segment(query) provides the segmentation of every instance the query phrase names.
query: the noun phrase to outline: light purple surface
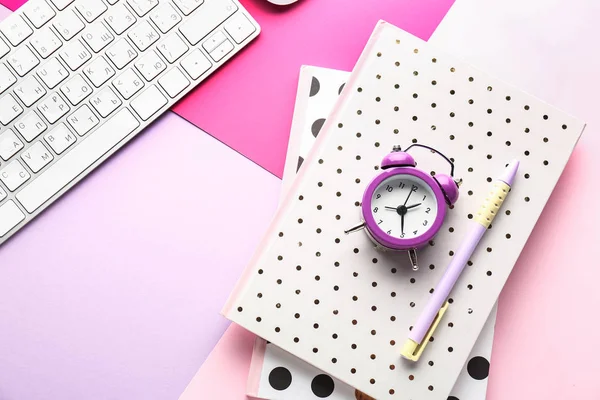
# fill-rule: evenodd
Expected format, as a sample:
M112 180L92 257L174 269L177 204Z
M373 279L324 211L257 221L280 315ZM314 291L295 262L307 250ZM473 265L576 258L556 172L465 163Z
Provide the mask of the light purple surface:
M174 114L168 113L43 214L0 248L0 400L177 399L229 324L218 313L266 229L276 208L280 189L280 180Z

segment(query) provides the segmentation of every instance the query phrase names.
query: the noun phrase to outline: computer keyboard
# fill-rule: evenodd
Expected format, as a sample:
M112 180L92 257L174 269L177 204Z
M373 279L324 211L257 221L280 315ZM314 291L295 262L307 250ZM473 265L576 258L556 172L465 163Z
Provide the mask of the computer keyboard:
M198 84L258 35L260 30L256 22L236 0L31 0L0 24L0 240L1 244Z

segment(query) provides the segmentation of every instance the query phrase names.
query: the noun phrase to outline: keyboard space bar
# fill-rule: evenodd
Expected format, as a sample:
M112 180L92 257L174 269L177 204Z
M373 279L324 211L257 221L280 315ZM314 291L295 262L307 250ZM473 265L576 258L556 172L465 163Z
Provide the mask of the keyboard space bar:
M28 212L32 213L82 173L138 127L139 123L129 110L125 108L109 118L106 122L60 159L17 194L16 197Z

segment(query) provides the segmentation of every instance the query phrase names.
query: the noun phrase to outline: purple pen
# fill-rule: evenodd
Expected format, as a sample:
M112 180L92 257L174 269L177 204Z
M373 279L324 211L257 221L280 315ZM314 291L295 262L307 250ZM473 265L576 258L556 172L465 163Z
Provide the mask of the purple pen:
M461 245L453 257L442 278L419 317L402 349L401 354L404 358L414 361L418 360L449 305L447 301L449 295L465 266L475 250L478 244L492 222L510 190L519 166L518 160L513 160L507 166L500 177L494 182L493 187L474 219L473 226L464 239Z

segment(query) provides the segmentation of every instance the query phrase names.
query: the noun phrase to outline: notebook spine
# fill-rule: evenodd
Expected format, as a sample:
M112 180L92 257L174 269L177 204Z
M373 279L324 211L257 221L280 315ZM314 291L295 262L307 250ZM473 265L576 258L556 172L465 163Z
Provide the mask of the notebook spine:
M258 261L263 253L269 248L276 235L277 223L282 217L286 215L294 197L296 196L307 172L308 168L301 168L290 189L285 196L260 244L229 297L221 312L226 318L230 318L231 314L234 309L239 297L243 296L252 274L256 272L259 268ZM313 159L318 159L323 143L328 139L332 132L339 115L344 110L346 102L351 98L352 90L343 90L337 103L324 125L314 144L314 150L311 151L304 163L307 165L313 165ZM381 19L377 24L354 68L352 73L345 87L349 89L353 88L360 77L362 71L371 58L370 56L383 30L388 23Z

